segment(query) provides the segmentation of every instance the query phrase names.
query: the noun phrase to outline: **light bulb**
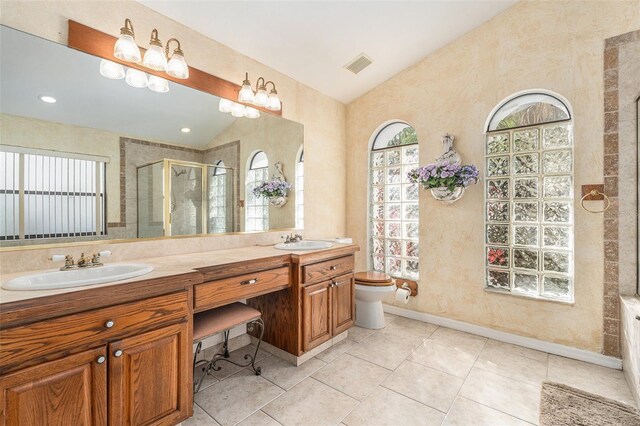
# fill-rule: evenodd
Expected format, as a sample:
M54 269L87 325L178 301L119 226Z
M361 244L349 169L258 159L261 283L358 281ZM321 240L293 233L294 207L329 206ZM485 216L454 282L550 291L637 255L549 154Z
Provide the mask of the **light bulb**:
M119 59L124 61L138 63L141 61L141 54L139 48L136 43L132 24L130 20L126 18L125 22L125 26L121 28L121 33L114 46L114 56Z
M166 57L159 40L152 37L149 48L144 54L143 65L148 68L158 71L166 71L167 67L167 62Z
M174 52L167 65L167 74L173 77L181 79L189 79L189 69L183 54L180 49L175 49Z
M105 77L111 79L118 80L116 79L121 79L125 77L125 72L124 67L120 64L104 59L102 59L100 63L100 74Z
M221 98L219 102L219 111L225 113L229 113L232 111L234 103L231 101L227 99L223 98Z
M160 93L165 93L169 91L168 81L165 79L154 75L150 75L148 81L148 88L152 91Z
M139 70L133 68L129 68L126 73L125 81L129 85L136 88L142 88L147 87L148 83L147 74Z
M257 109L250 107L246 107L245 115L247 118L251 118L253 119L258 118L260 117L260 113Z
M272 89L268 97L266 108L270 110L277 111L281 109L281 103L275 89Z
M231 112L232 116L240 118L240 117L244 117L246 113L246 108L243 104L234 103Z
M262 107L266 107L268 99L268 95L265 87L264 86L260 86L254 98L254 99L253 103L258 106Z

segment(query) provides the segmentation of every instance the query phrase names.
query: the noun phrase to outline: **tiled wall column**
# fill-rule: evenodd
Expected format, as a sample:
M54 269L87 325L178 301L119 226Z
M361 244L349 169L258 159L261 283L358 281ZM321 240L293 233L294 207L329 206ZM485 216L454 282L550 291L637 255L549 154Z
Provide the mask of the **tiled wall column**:
M621 145L620 122L622 109L625 113L629 96L622 97L621 90L631 90L621 81L621 52L627 44L640 42L640 30L610 38L605 41L604 60L604 174L605 192L611 200L611 207L604 214L604 258L603 331L603 354L620 357L620 307L619 296L621 292L621 268L629 268L621 257L621 247L635 246L635 242L624 239L635 238L635 232L631 232L624 221L628 219L627 215L622 215L621 210L629 207L635 198L635 186L631 186L626 175L621 175L621 161L630 162L638 156L628 154L632 146ZM625 103L621 105L620 99L625 99ZM636 254L624 252L625 256ZM619 188L625 189L621 194ZM628 55L623 55L625 61Z

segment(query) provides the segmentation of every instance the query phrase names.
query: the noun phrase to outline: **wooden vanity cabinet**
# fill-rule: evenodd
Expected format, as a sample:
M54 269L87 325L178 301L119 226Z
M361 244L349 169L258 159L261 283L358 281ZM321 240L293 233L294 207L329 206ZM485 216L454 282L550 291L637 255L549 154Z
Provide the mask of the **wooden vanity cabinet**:
M87 425L174 425L192 415L191 332L191 315L189 291L180 292L97 309L0 330L0 373L0 426L62 424Z

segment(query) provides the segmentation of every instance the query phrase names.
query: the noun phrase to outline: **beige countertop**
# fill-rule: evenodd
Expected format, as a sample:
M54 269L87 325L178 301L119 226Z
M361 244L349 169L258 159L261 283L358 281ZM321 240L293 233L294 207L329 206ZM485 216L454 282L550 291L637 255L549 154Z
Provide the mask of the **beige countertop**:
M94 285L50 290L18 291L0 289L0 304L15 302L67 293L111 286L118 286L130 283L186 274L196 272L197 269L271 257L294 254L302 256L320 252L328 252L337 248L352 246L357 250L357 246L353 244L346 244L334 243L333 247L326 249L298 251L281 250L275 249L273 245L263 246L253 246L211 251L149 258L134 259L130 262L113 262L117 263L143 263L153 266L153 271L145 275L125 280ZM3 274L0 278L2 284L14 278L18 277L46 272L56 272L58 267L45 270L38 270L7 274ZM109 264L108 258L104 258L104 263Z

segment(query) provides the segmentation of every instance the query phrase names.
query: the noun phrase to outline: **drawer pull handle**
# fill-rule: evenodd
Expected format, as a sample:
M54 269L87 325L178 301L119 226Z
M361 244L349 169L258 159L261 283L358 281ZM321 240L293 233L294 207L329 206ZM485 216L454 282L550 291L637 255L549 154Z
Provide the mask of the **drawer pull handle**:
M253 278L255 279L251 279L243 281L239 284L244 285L256 284L258 282L258 278Z
M333 287L337 286L337 282L335 280L331 280L331 287Z
M117 357L121 357L123 353L123 351L121 350L117 350L114 352L114 356Z
M338 268L334 265L331 265L329 269L332 271L334 271Z
M103 364L105 362L106 358L103 356L99 356L96 361L99 364Z
M105 323L105 327L108 328L112 328L115 324L115 322L111 320L109 320Z

